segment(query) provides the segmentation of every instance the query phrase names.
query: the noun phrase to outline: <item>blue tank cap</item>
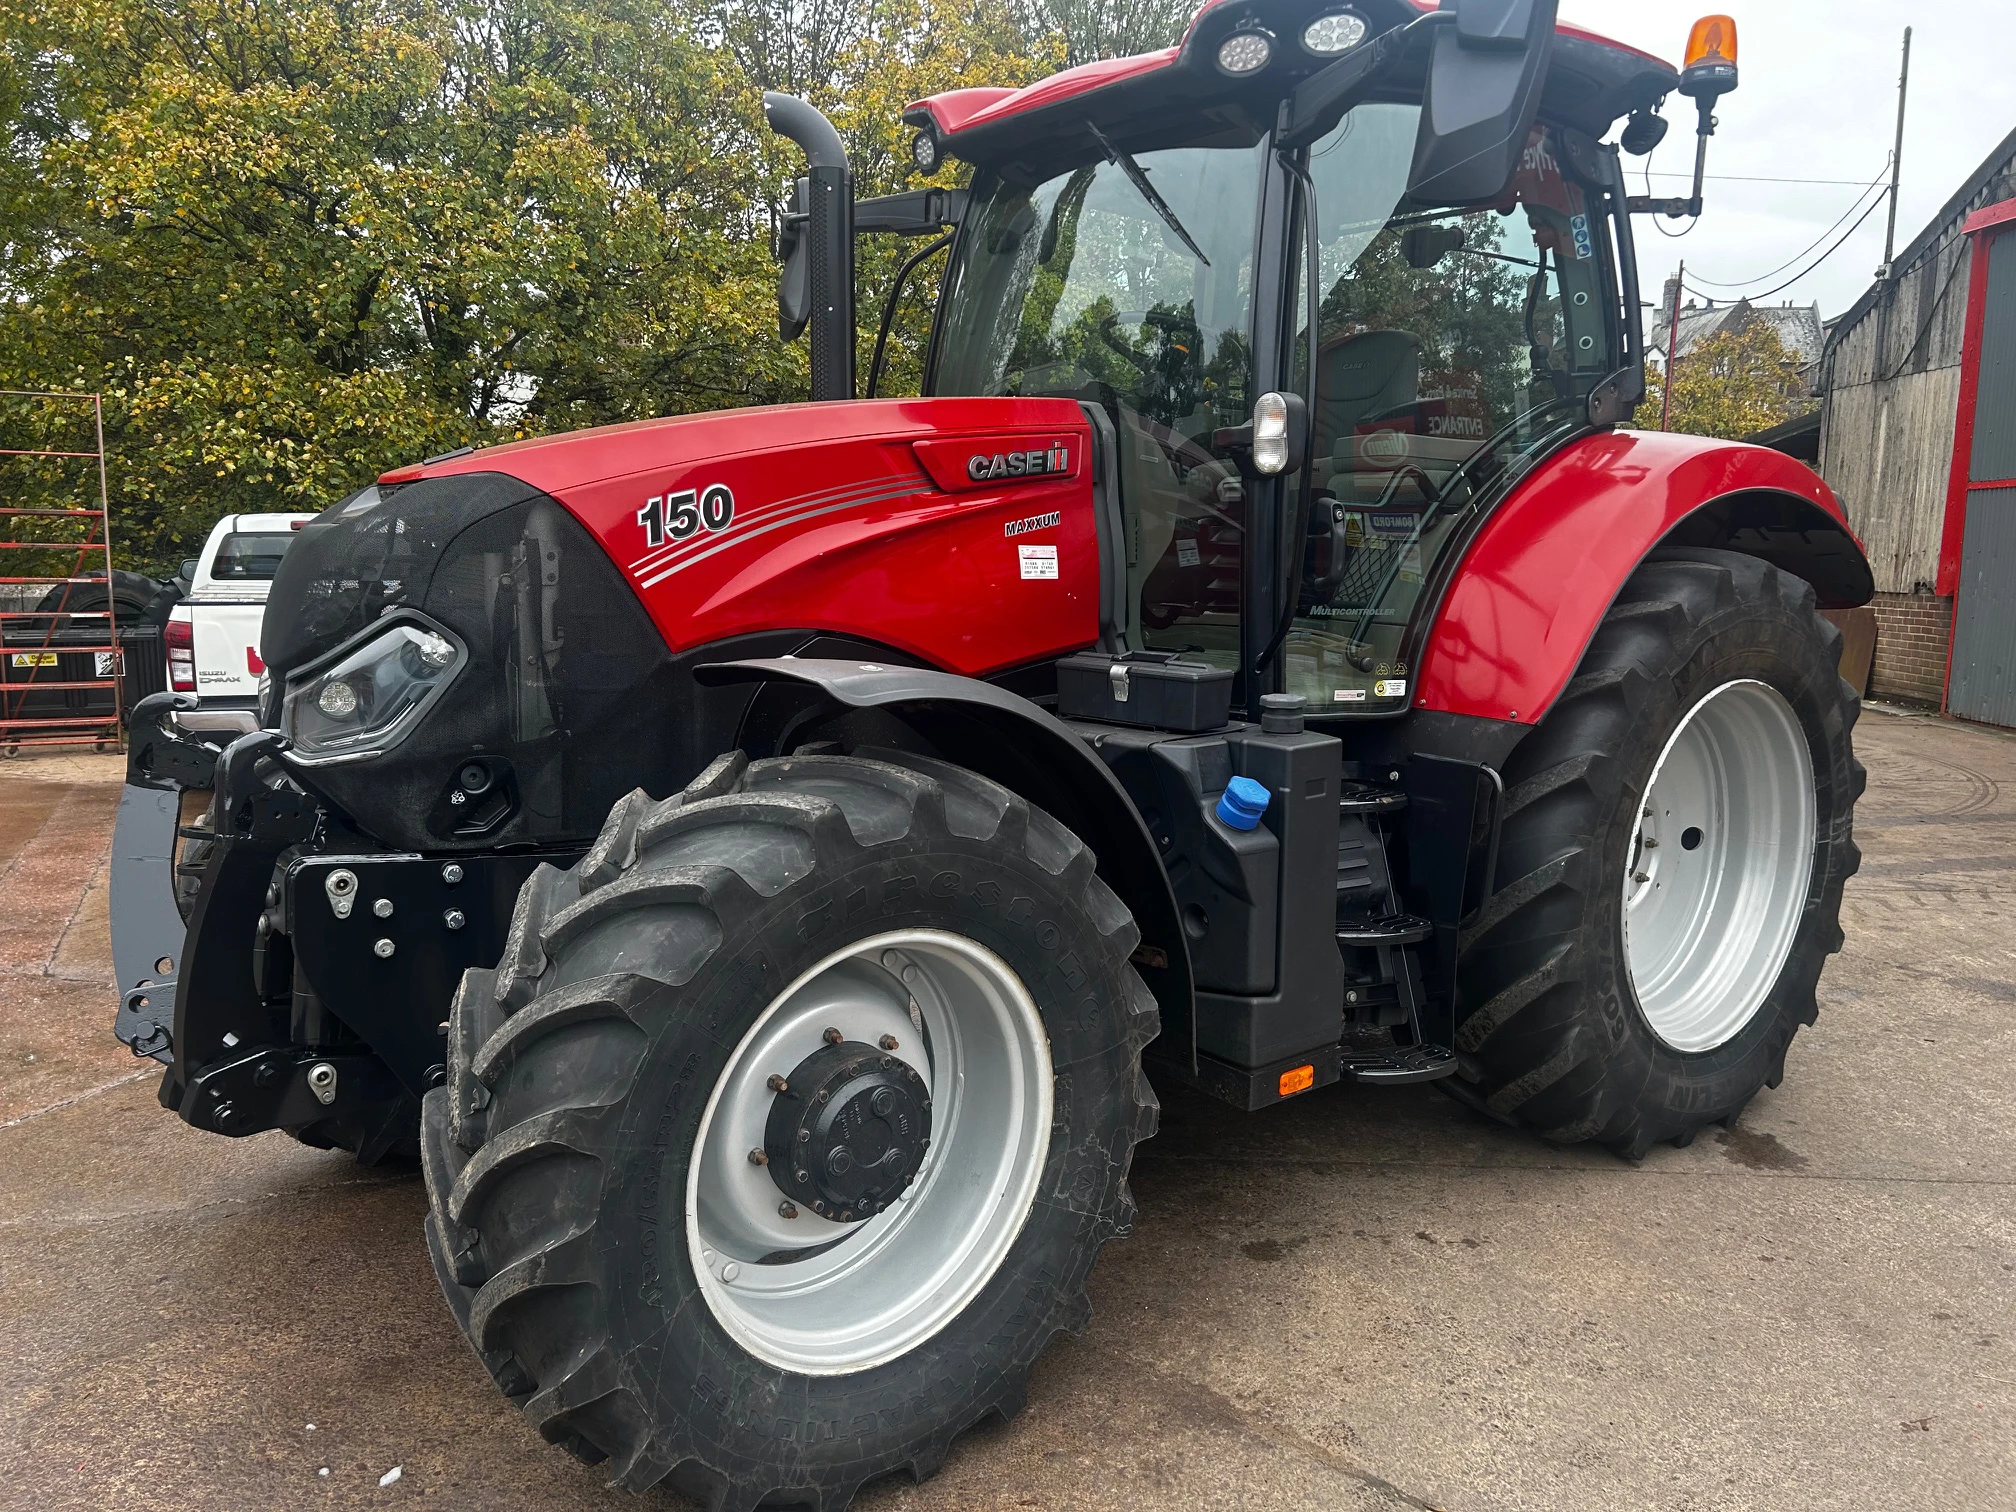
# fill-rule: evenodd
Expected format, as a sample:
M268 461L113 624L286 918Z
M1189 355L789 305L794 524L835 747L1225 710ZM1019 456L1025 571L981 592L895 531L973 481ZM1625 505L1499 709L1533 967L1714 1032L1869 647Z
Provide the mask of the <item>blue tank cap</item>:
M1229 826L1244 831L1250 831L1258 826L1271 800L1271 791L1259 781L1243 776L1236 776L1231 778L1216 807L1217 816Z

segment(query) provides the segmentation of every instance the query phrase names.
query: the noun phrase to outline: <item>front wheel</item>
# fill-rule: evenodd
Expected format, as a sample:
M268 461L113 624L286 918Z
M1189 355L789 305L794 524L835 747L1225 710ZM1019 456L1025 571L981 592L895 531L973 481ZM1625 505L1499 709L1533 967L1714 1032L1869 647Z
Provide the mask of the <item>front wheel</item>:
M1839 633L1816 613L1811 586L1750 556L1706 549L1659 554L1636 570L1603 622L1567 690L1509 762L1495 892L1462 934L1459 1076L1445 1085L1465 1101L1559 1141L1598 1140L1635 1159L1661 1139L1685 1144L1708 1122L1731 1122L1761 1086L1777 1086L1792 1036L1816 1017L1816 985L1827 956L1839 948L1842 886L1859 864L1851 817L1865 780L1849 741L1859 701L1838 673Z
M959 1430L1018 1408L1028 1368L1054 1333L1086 1324L1085 1279L1101 1243L1131 1226L1126 1170L1156 1114L1138 1059L1157 1026L1153 1000L1128 963L1138 932L1077 838L1005 790L962 770L902 753L719 760L681 795L659 805L633 793L574 870L543 868L526 883L500 967L467 975L451 1016L448 1084L427 1097L423 1131L430 1250L452 1307L497 1382L541 1431L637 1490L666 1480L715 1508L844 1507L862 1481L895 1470L930 1474Z

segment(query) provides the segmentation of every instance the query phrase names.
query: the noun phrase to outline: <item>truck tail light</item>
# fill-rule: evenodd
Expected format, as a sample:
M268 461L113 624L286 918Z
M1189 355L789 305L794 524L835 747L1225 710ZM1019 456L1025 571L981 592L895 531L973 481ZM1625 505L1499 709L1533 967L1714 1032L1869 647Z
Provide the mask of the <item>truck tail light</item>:
M193 624L187 620L171 618L164 628L163 638L167 653L169 682L171 691L194 693L197 689L193 641Z

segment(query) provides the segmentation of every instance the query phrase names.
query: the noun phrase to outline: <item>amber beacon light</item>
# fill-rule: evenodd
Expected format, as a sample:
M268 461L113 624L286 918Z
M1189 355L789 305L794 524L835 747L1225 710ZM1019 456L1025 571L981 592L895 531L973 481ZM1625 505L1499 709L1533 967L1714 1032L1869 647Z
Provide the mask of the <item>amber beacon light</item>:
M1696 21L1690 32L1684 55L1680 92L1690 97L1713 99L1735 88L1737 80L1738 41L1735 21L1727 15L1711 15Z

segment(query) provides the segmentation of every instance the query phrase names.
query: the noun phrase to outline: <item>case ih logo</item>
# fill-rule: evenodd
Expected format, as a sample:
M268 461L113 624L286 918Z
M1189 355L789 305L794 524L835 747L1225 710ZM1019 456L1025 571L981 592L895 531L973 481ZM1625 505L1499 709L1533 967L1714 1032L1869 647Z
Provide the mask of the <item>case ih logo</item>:
M1069 472L1069 450L1061 444L1048 448L971 456L967 464L967 476L975 481L1011 478L1036 478Z

